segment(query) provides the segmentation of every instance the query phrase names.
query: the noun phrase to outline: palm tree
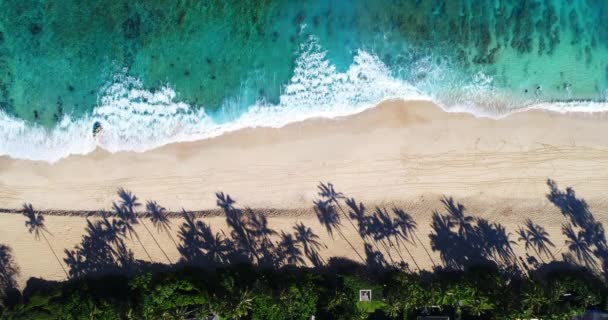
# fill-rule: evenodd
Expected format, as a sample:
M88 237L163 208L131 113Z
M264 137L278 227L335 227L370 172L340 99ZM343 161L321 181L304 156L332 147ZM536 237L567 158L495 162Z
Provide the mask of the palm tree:
M182 257L184 259L189 262L198 261L201 257L201 252L200 250L201 244L199 232L193 215L189 213L182 209L182 213L184 220L178 231L178 236L180 240L180 244L177 246L178 250Z
M341 212L343 216L347 219L354 230L357 231L359 230L357 228L351 219L346 213L341 206L339 200L345 199L344 194L335 190L333 184L329 183L325 184L320 181L318 187L319 191L318 194L321 198L326 200L327 202L335 204Z
M340 218L332 204L327 201L316 200L314 203L314 207L317 217L319 221L326 229L328 233L333 238L333 230L336 230L342 238L344 240L348 243L352 250L354 251L364 264L366 263L364 258L359 253L352 244L343 234L340 228L341 227Z
M530 235L530 240L539 255L544 254L549 258L554 258L550 250L549 251L549 246L554 247L554 244L549 240L549 235L542 226L535 224L529 219L527 219L525 224L528 231L529 237Z
M399 228L404 239L411 242L415 245L415 240L410 240L413 235L422 246L433 265L435 267L436 265L432 257L423 242L419 238L416 233L417 224L411 216L403 210L395 207L393 211L396 216L394 224Z
M531 318L540 316L539 311L542 307L550 303L548 295L544 291L543 287L537 283L533 283L530 287L525 289L521 300L522 306L525 310L527 315Z
M474 220L473 217L466 216L464 212L466 208L461 203L455 203L454 199L451 196L450 198L444 197L441 201L447 209L450 219L455 222L458 226L458 234L466 239L467 236L471 230L471 224Z
M510 239L512 234L506 231L506 228L502 225L498 223L493 224L495 236L494 246L496 251L497 255L502 258L504 262L510 261L511 262L515 261L516 264L519 265L518 261L513 250L511 245L516 243Z
M16 278L19 276L20 272L19 266L15 263L11 247L0 243L0 296L5 297L8 289L12 289L17 287L17 283Z
M251 209L249 207L247 210L249 218L247 222L247 228L252 244L256 251L260 251L261 255L260 259L266 264L270 264L274 263L274 244L271 239L271 237L278 233L272 229L268 225L267 215L256 213Z
M292 234L287 234L281 231L281 240L278 245L281 251L280 256L288 264L296 266L299 264L304 264L304 261L302 257L302 253L299 246L299 242L295 240Z
M151 256L141 241L133 226L139 223L137 216L135 212L135 208L141 206L136 196L134 196L131 192L121 188L119 188L117 193L121 199L121 204L113 202L113 208L117 217L119 218L118 223L121 229L121 233L125 236L128 236L131 240L135 237L150 261L154 261Z
M223 263L227 262L227 253L229 249L226 239L219 232L214 234L210 226L201 221L197 221L196 226L197 232L200 237L200 246L206 253L208 260L217 263Z
M148 201L146 205L146 210L147 216L150 220L155 228L156 228L158 233L165 232L175 245L177 248L177 244L173 237L171 233L171 222L166 212L166 209L158 204L156 201Z
M397 243L398 249L396 250L403 264L405 261L402 256L399 249L400 249L399 240L400 232L398 228L394 224L386 209L381 209L378 207L376 207L376 212L375 216L379 227L379 233L387 240L390 247L395 247L390 237L393 237ZM406 248L416 267L420 270L417 264L409 252Z
M220 207L226 211L227 211L231 210L235 202L230 196L230 195L225 194L222 192L216 192L217 204Z
M69 275L47 238L45 233L49 233L45 225L44 216L40 212L36 213L33 208L31 204L24 203L22 209L22 213L27 219L24 225L28 228L28 232L34 234L36 240L39 240L40 236L42 236L64 273L69 279Z
M562 230L567 239L564 241L570 251L574 253L577 258L579 262L583 263L589 267L595 269L597 268L597 264L591 253L592 251L583 231L575 232L572 224L568 223L568 224L562 226Z
M388 256L391 264L395 265L395 262L391 255L389 247L384 240L388 238L390 244L392 245L392 241L387 237L389 236L385 228L387 227L383 223L379 215L380 209L376 207L376 211L369 219L368 228L368 234L370 234L374 242L379 242L383 247L385 252Z
M381 216L383 220L389 234L392 234L397 244L398 248L400 248L401 239L409 240L411 234L416 227L416 224L410 216L401 210L393 207L393 212L398 216L392 221L385 209ZM403 246L418 270L421 271L421 269L417 263L414 257L407 247L407 245L403 242Z
M115 245L118 245L118 242L121 242L122 228L119 220L115 219L110 220L104 215L99 222L103 229L104 236L107 241Z
M523 240L525 248L526 252L530 247L534 247L532 245L531 237L530 235L524 228L520 227L517 232L518 236L519 234L518 241L522 242Z
M320 181L318 187L319 191L318 195L323 198L324 198L330 202L332 202L336 204L338 204L338 200L343 199L345 198L343 193L339 192L336 191L332 183L329 183L325 184L321 182Z
M84 267L84 258L81 254L81 251L77 249L73 250L63 249L66 256L64 260L69 267L70 265L70 272L69 270L70 277L76 278L85 275L86 271Z
M459 267L459 257L460 259L462 254L451 249L458 245L457 235L450 230L454 226L454 222L448 217L440 214L436 211L434 211L432 217L431 227L433 231L429 236L431 240L431 249L435 251L439 251L441 259L447 267Z
M295 225L293 228L295 232L295 237L298 242L302 244L305 254L313 264L313 265L317 266L323 263L323 262L318 254L318 249L324 246L319 240L319 236L315 234L310 227L306 227L303 223L299 222L301 223Z
M216 196L217 200L216 203L225 213L227 225L232 229L231 236L236 243L238 248L246 255L249 260L254 261L259 264L260 262L260 257L255 244L255 239L253 239L253 234L249 227L249 219L251 215L251 212L244 212L233 205L236 203L229 195L222 192L216 192Z
M366 209L363 203L357 204L354 198L346 199L346 205L350 208L349 213L349 217L357 221L358 227L358 232L362 240L366 243L367 239L372 232L373 219L365 214ZM375 248L377 252L381 252L377 242L372 237L371 241Z
M361 203L357 204L354 198L349 198L351 199L346 199L346 204L350 209L349 213L349 217L356 220L358 224L358 231L361 237L364 241L367 234L367 230L369 219L365 213L366 207Z
M109 264L115 264L121 257L119 251L123 250L127 250L120 236L120 231L116 229L117 222L114 221L110 222L105 216L101 221L93 222L87 219L87 226L85 229L86 233L85 238L92 239L96 239L95 243L100 250L95 252L86 252L84 256L91 255L95 255L97 259L103 256L107 257L107 260L111 260ZM111 247L113 243L114 247Z
M237 320L246 317L254 307L253 302L253 295L247 290L242 293L240 298L234 308L229 314L228 318Z
M142 204L138 202L138 198L131 192L122 188L118 189L118 194L121 199L121 203L122 207L128 211L130 217L135 224L137 224L139 220L135 211L135 209ZM157 240L153 235L143 220L140 222L163 254L169 263L172 264L172 262L166 253L162 248ZM158 207L163 208L157 205ZM138 237L138 241L140 240Z

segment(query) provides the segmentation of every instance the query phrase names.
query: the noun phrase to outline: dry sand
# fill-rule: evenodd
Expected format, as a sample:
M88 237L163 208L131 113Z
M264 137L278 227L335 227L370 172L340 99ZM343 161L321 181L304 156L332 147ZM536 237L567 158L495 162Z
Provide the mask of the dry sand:
M318 181L330 181L341 191L366 203L367 207L398 205L407 209L419 224L418 234L429 251L430 216L434 210L444 211L439 200L442 195L452 196L465 205L469 214L504 224L511 235L529 217L547 229L558 251L565 243L559 228L566 220L546 198L548 177L554 180L562 187L570 186L589 203L591 211L599 222L608 222L606 191L608 182L608 114L560 114L541 111L521 112L500 120L477 118L469 114L447 113L428 102L386 101L376 108L348 117L333 119L314 119L277 129L261 128L243 130L204 141L174 144L143 153L128 152L113 154L100 150L88 156L73 156L53 164L0 158L0 208L17 209L26 201L43 210L109 210L118 187L130 189L142 200L154 199L171 211L215 209L215 191L225 191L237 200L237 205L263 209L272 207L277 214L270 219L270 227L279 230L289 230L298 220L313 228L328 247L322 255L356 257L339 236L332 240L318 222L311 209ZM44 242L36 242L24 227L24 218L16 214L0 214L0 242L11 246L21 270L20 284L32 276L59 279L65 277ZM49 239L57 252L79 243L86 222L84 217L47 216L47 227L54 235ZM163 259L162 254L140 226L139 234L157 262ZM410 247L421 267L430 268L432 264L422 246ZM180 256L167 236L159 236L161 244L174 261ZM345 221L343 231L362 252L362 240ZM225 227L223 217L206 217L207 221L217 230ZM140 248L132 243L137 258L146 259ZM515 246L516 253L524 256L523 246ZM437 252L432 252L434 262L440 262Z

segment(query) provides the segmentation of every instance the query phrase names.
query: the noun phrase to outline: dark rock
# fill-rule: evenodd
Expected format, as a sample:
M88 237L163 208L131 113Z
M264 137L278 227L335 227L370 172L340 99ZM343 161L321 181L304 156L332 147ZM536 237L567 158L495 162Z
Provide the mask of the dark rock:
M131 17L124 21L122 25L123 32L124 36L128 39L134 39L140 36L140 28L141 20L138 14L133 17Z
M305 18L305 13L302 11L300 11L296 16L293 21L294 25L298 26L301 25Z
M71 93L72 92L74 91L74 87L72 85L68 85L68 89Z
M178 25L182 25L185 19L186 13L185 11L181 11L178 15L177 23Z
M318 16L314 16L313 21L314 28L315 27L319 27L320 23L320 17Z
M92 132L94 137L98 135L103 129L103 128L100 122L98 121L97 121L93 124L93 128Z
M539 42L538 55L541 57L544 51L546 46L545 43L544 37L540 36L542 37L539 37Z
M256 28L258 36L260 37L264 37L266 34L262 26L258 25Z
M34 37L42 32L42 26L41 26L38 24L34 24L30 25L30 32Z
M11 106L8 102L0 101L0 110L7 111L9 111L10 108L11 110Z

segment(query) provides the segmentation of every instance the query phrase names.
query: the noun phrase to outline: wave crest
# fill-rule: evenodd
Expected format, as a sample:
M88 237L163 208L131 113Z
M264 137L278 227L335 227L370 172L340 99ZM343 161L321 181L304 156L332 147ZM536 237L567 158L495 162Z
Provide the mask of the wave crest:
M326 53L312 36L309 41L302 45L291 79L283 89L278 104L274 105L261 101L251 106L235 120L224 123L215 122L202 108L197 109L176 99L177 95L173 89L167 86L153 92L145 89L140 80L124 75L117 75L112 83L103 89L99 104L90 115L74 121L66 115L55 128L47 129L0 113L0 154L20 159L41 160L53 162L70 155L80 155L90 153L98 146L111 152L126 151L141 152L173 142L192 141L214 137L224 133L248 127L277 127L315 117L334 117L357 113L373 106L387 98L426 100L430 99L410 84L392 77L389 69L376 56L360 50L355 56L353 62L345 72L338 72L326 57ZM103 130L96 138L91 134L94 122L101 122Z
M170 143L198 140L215 137L227 132L249 127L281 127L287 124L315 117L324 117L328 118L353 114L374 106L385 99L398 98L406 100L430 100L449 112L467 112L479 116L499 118L515 111L539 109L561 112L595 112L608 111L608 102L546 102L521 99L508 92L499 90L494 86L492 78L482 73L474 75L469 80L465 80L447 67L433 64L431 58L410 66L410 74L425 74L415 85L399 79L378 57L363 50L357 52L352 63L345 72L338 72L328 59L326 52L312 35L300 48L291 79L284 87L277 104L260 101L248 107L244 113L230 121L216 121L206 113L204 108L197 108L179 101L177 94L169 85L153 91L146 89L140 80L126 75L126 70L114 77L113 81L100 90L101 94L97 106L92 113L76 120L66 116L51 130L7 115L0 111L0 155L7 155L13 158L54 162L70 155L81 155L89 153L99 147L111 152L128 151L141 152ZM103 131L93 138L93 125L97 122L101 123Z

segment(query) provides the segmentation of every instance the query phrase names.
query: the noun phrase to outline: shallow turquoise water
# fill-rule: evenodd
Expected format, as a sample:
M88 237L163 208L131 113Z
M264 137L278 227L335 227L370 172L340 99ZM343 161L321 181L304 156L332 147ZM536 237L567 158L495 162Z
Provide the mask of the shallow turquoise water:
M110 150L143 150L169 142L205 138L245 126L275 126L309 117L352 113L389 96L432 99L446 108L494 116L531 105L561 101L607 101L608 83L608 3L604 0L533 0L511 1L490 0L332 1L222 1L156 0L152 1L0 0L0 142L0 154L51 161L71 153L86 153L98 145ZM105 135L94 140L91 136L92 123L101 122ZM594 110L599 104L580 102L575 107Z

